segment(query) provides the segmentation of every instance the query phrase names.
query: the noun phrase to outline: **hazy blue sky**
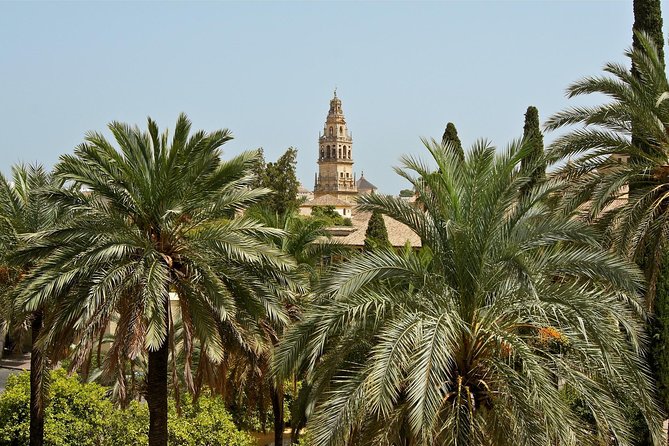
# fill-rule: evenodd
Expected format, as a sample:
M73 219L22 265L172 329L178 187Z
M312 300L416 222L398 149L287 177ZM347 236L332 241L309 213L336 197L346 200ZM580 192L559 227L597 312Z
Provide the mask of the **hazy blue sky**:
M631 43L632 1L595 1L345 2L110 2L0 2L0 171L8 172L11 164L21 161L53 165L60 154L72 151L88 130L102 130L112 119L145 125L146 115L155 118L162 127L172 127L179 112L185 111L198 129L230 128L236 138L223 148L228 155L263 146L268 160L276 159L289 145L299 148L298 177L311 189L316 168L317 138L323 124L335 85L354 138L355 169L387 193L396 193L406 185L392 171L402 153L425 154L419 137L440 137L447 122L453 120L465 145L485 136L500 147L522 134L523 116L527 105L537 105L542 119L574 102L564 99L564 87L582 76L598 74L606 61L624 61L623 52ZM663 1L664 15L669 14L669 5Z

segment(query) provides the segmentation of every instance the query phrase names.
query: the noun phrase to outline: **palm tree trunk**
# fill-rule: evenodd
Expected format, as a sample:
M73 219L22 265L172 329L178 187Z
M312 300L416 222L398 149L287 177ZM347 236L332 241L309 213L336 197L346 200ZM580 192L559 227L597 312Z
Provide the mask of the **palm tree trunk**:
M258 394L258 410L262 432L264 435L267 431L267 417L266 412L265 393L261 386L259 393Z
M154 351L149 351L148 356L148 366L146 395L149 412L149 446L167 446L168 438L167 420L168 414L168 395L167 388L169 345L167 336L160 348Z
M300 434L301 430L306 426L306 421L303 417L297 424L291 425L291 429L292 429L290 438L291 444L296 444L299 442Z
M43 321L43 316L42 311L35 311L31 325L32 337L30 379L30 446L42 446L44 442L44 403L43 396L45 373L47 373L45 359L40 349L36 348L36 342L41 332Z
M274 442L275 446L283 446L283 434L285 426L284 421L284 398L283 383L277 383L271 386L271 392L272 406L274 418Z

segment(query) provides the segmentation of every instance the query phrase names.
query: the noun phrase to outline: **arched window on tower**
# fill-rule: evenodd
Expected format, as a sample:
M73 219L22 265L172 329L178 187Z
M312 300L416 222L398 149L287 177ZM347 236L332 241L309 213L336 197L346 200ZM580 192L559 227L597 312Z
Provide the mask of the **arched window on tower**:
M349 148L348 153L348 159L351 159L351 151Z
M330 153L330 147L329 145L326 147L327 151L327 158L330 158L331 154L330 156L331 151Z
M332 136L333 134L333 128L331 127L329 127L329 136Z
M341 147L338 151L338 157L341 158L342 156L342 152Z
M339 130L340 135L343 134L343 126L341 126L340 125Z

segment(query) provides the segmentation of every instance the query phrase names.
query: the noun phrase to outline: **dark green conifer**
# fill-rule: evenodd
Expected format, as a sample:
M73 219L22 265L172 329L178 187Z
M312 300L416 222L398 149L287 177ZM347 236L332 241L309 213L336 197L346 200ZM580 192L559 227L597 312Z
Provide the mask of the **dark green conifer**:
M383 215L378 211L373 211L368 224L365 235L364 248L366 250L370 250L378 248L389 247L390 245L387 229L384 222Z
M464 150L458 135L456 128L452 122L448 122L442 137L442 144L446 145L450 143L452 148L460 159L464 161Z
M523 136L525 143L531 146L529 153L521 162L521 168L531 179L524 189L528 191L533 187L543 181L545 177L545 164L543 160L544 151L543 136L541 132L538 112L537 108L533 106L529 106L526 110Z
M665 246L664 255L659 259L658 272L654 300L652 307L654 311L654 318L648 328L651 333L651 362L660 399L665 410L669 409L669 255L667 255ZM662 26L661 4L660 0L633 0L634 19L633 30L633 47L637 49L641 47L636 32L645 32L655 44L660 60L664 66L664 40ZM639 127L632 120L632 141L634 145L645 151L646 146L635 130ZM644 422L639 421L641 436L638 446L643 446L651 444L647 434L648 429ZM639 263L641 268L649 275L651 255L647 254ZM632 66L632 75L637 75L636 68ZM630 183L630 191L634 189L635 185ZM651 253L650 247L646 252Z
M634 35L634 31L641 31L645 32L650 36L657 47L660 60L664 63L664 40L662 28L663 22L661 11L661 4L660 0L633 0L634 19L633 30L633 48L640 48L640 43L636 35Z
M665 268L669 263L669 252L664 248L661 261L664 268L661 268L659 272L656 287L656 300L654 308L655 312L654 325L654 341L652 347L655 365L657 372L657 386L660 394L661 400L665 407L669 407L669 298L669 268Z

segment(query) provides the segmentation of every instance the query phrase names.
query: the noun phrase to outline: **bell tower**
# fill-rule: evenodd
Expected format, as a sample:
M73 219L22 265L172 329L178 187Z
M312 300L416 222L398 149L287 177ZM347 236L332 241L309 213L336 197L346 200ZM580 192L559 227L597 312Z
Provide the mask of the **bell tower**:
M347 127L340 100L335 89L333 97L330 102L330 108L325 123L323 132L319 134L319 154L318 159L319 171L315 179L314 194L316 198L327 194L332 195L339 199L352 202L358 193L355 178L353 172L352 143L352 136Z

